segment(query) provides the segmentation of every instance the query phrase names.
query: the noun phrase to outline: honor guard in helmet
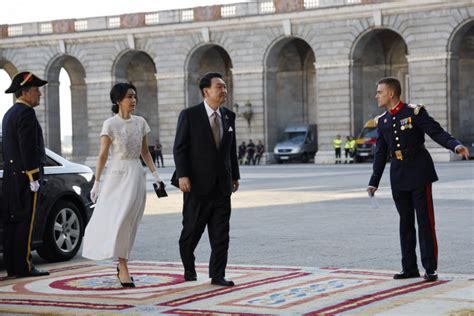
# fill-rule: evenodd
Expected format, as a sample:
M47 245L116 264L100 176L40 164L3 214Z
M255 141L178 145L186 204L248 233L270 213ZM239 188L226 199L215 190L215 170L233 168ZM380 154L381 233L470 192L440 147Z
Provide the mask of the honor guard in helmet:
M424 144L426 134L440 145L467 158L470 152L456 139L448 133L429 115L424 106L407 104L400 100L401 92L400 82L394 78L384 78L378 81L376 99L380 108L385 108L386 112L376 118L378 134L373 165L373 171L367 190L369 195L373 195L377 189L387 160L387 154L391 155L390 178L393 198L400 217L400 236L402 259L402 271L394 275L394 279L401 279L414 278L420 276L417 264L416 246L415 214L418 223L420 252L422 265L425 270L424 279L428 281L434 281L438 279L437 271L438 251L435 227L435 221L432 197L432 183L438 180L432 159Z
M39 189L43 166L45 159L45 151L42 130L36 116L34 108L39 105L41 94L38 88L48 83L29 72L22 72L15 75L10 86L4 93L14 93L16 101L4 116L2 124L2 143L4 167L3 180L3 198L0 214L3 218L4 223L3 250L3 255L9 277L23 277L49 275L47 271L38 270L33 265L30 252Z

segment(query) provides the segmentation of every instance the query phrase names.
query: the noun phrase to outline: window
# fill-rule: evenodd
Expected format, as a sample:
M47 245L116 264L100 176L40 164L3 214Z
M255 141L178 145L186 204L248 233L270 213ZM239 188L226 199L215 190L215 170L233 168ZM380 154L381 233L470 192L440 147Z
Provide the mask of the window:
M274 1L267 1L260 3L260 13L273 13L275 12L275 8L273 2Z
M88 21L86 20L77 20L79 21L75 21L74 24L75 31L84 31L88 29Z
M53 31L52 23L50 22L46 23L41 23L40 26L40 32L41 34L52 33Z
M221 16L224 17L231 17L236 15L236 7L235 5L231 5L229 6L225 6L221 7Z
M319 0L304 0L304 5L305 9L314 8L318 7L319 5Z
M150 13L145 15L145 24L148 25L158 24L159 22L159 13Z
M111 28L119 28L120 26L120 17L111 17L109 18L108 19L108 27Z
M16 25L18 26L8 26L8 36L21 36L23 33L23 27L20 25Z
M194 19L194 12L191 8L190 10L183 10L181 13L181 20L184 21L193 21Z

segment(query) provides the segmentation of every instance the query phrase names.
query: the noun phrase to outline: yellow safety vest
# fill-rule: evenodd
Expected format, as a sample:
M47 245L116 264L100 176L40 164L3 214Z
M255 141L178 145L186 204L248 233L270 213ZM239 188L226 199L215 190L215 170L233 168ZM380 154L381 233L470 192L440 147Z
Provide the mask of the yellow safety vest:
M341 148L341 146L342 140L340 139L334 139L334 148Z

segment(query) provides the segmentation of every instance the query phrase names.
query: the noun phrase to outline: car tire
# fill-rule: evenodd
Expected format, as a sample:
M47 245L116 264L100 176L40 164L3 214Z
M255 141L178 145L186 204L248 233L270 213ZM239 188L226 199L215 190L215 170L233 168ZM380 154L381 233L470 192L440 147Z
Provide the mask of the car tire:
M74 257L80 248L82 241L84 230L84 223L82 215L78 208L74 203L60 199L53 207L48 217L44 231L43 240L43 245L37 251L40 256L44 259L51 262L67 261Z

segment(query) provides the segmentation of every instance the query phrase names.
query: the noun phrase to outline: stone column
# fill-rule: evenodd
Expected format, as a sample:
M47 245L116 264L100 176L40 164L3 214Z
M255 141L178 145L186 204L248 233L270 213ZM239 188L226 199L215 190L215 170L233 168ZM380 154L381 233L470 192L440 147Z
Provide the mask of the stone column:
M164 166L170 166L174 165L173 154L172 154L176 130L177 122L180 112L186 107L185 92L185 75L182 71L170 72L160 72L156 75L156 79L158 87L159 117L159 121L158 125L160 141L163 147Z
M96 164L100 146L100 133L104 121L113 115L111 111L111 103L109 93L112 86L113 80L112 76L96 77L88 76L85 80L87 88L87 99L88 135L88 155L84 163L94 168Z
M267 143L266 114L267 109L264 106L264 97L266 93L263 83L264 69L260 65L232 68L233 85L234 89L233 93L234 99L234 104L237 103L240 107L232 109L236 112L236 135L237 147L243 140L247 143L250 138L256 143L258 139L262 140L266 145ZM251 115L250 124L244 116L245 106L248 102L251 104L252 115ZM273 149L264 147L267 153ZM261 161L262 165L265 160Z
M414 98L404 101L408 103L418 103L425 104L428 111L431 116L440 123L443 128L450 132L450 110L448 106L449 103L448 78L446 71L449 61L449 56L447 52L439 53L433 53L427 52L409 55L407 58L409 64L410 84L410 95ZM438 145L427 136L426 139L426 145L432 156L434 161L449 161L455 159L456 156L448 150Z
M319 60L315 63L317 80L316 83L316 95L318 111L316 120L318 127L318 151L315 157L315 163L334 163L335 159L334 154L333 140L338 133L342 136L352 134L352 123L353 119L352 108L350 69L350 60Z

